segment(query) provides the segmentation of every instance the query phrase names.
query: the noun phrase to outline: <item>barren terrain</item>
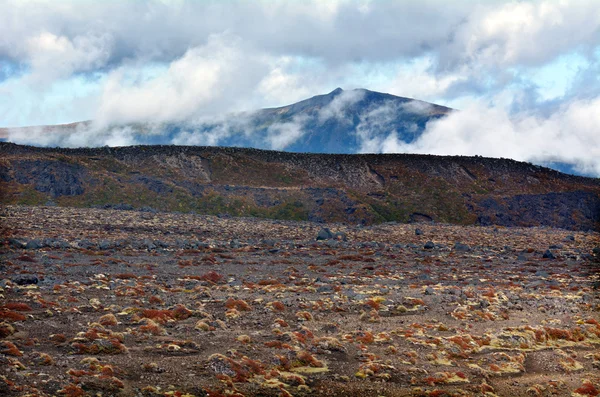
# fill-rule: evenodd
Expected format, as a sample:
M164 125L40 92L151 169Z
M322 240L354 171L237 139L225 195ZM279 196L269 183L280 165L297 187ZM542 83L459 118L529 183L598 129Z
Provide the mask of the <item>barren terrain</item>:
M6 206L1 208L0 299L0 395L205 396L413 396L596 396L600 388L600 316L599 233L547 228L517 228L387 223L365 226L133 211L47 207Z

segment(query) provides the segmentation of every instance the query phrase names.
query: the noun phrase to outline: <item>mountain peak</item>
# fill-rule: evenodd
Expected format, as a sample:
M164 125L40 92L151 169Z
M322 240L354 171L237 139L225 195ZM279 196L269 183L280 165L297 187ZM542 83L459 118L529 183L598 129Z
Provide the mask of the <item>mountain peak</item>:
M338 87L329 94L331 95L335 95L339 94L343 92L343 89L339 87Z

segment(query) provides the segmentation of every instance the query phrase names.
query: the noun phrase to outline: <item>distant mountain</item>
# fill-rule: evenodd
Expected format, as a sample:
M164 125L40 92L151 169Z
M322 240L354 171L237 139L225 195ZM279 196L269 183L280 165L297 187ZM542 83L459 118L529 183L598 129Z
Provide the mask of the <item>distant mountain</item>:
M251 115L246 123L241 123L244 129L250 127L251 134L238 133L224 140L224 146L235 146L282 150L294 152L350 154L362 152L372 152L368 145L375 140L382 140L392 134L400 141L410 143L421 135L427 122L444 116L450 112L450 108L412 99L361 89L346 91L338 88L328 94L313 97L288 106L261 110Z
M88 146L103 146L105 142L102 137L110 134L110 130L129 128L130 139L139 144L183 144L227 146L282 150L297 152L348 154L362 152L378 151L373 146L373 141L387 139L391 134L400 141L411 142L422 133L427 122L445 116L451 109L421 101L360 89L346 91L338 88L328 94L316 96L288 106L202 119L191 122L166 123L158 125L138 123L124 126L116 125L93 133L99 138L87 140ZM95 126L91 121L52 126L24 127L11 130L21 138L14 142L38 145L42 142L48 142L47 146L79 146L80 139L68 139L74 134L83 134ZM0 129L0 140L8 140L9 129ZM32 137L39 134L44 135L44 139L36 141Z
M339 154L303 154L240 148L160 145L86 149L39 148L0 142L0 204L49 205L190 212L271 218L369 224L388 221L407 222L440 222L466 225L547 226L581 230L600 230L600 179L566 175L550 169L512 160L475 157L398 154L345 155Z
M92 120L59 125L14 128L14 129L0 128L0 141L51 147L84 147L142 145L183 145L241 147L304 153L354 154L359 153L381 153L385 142L404 143L409 144L421 136L429 122L442 118L456 110L422 101L363 89L345 90L338 88L327 94L320 95L286 106L217 116L205 117L191 121L155 124L147 123L137 123L99 127ZM543 162L538 164L566 173L583 176L594 176L583 174L572 164L561 162Z

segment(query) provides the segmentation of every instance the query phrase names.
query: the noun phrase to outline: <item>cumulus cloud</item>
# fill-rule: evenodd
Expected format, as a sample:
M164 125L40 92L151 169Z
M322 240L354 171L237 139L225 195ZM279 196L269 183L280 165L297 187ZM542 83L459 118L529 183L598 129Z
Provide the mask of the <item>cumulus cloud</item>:
M538 163L562 162L575 164L577 171L585 174L600 175L600 135L597 130L600 123L600 99L574 101L562 107L558 111L547 117L527 112L512 114L498 107L492 108L476 105L451 114L446 117L429 123L425 131L416 141L409 143L399 141L395 134L383 135L371 143L371 149L385 153L415 153L449 155L480 155L490 157L508 157L518 160Z
M105 36L77 36L72 40L64 36L58 36L49 32L44 32L29 38L26 43L27 58L32 71L28 78L32 84L48 84L59 78L67 77L74 73L96 69L104 65L109 56L110 50L110 40Z

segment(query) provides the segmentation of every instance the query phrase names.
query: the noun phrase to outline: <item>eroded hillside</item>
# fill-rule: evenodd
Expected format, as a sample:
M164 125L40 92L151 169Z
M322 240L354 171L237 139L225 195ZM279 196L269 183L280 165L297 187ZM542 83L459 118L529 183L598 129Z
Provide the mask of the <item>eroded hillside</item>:
M371 224L386 221L431 221L466 225L473 224L515 226L547 226L583 230L597 230L600 225L600 180L566 175L549 169L511 160L474 157L450 157L423 155L333 155L289 153L236 148L165 146L142 146L115 148L77 149L37 148L0 142L0 201L4 204L47 205L143 209L261 217L266 218Z

